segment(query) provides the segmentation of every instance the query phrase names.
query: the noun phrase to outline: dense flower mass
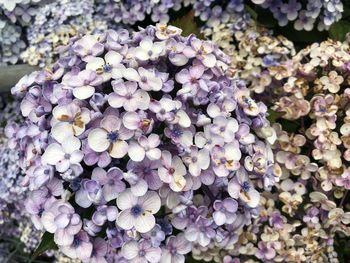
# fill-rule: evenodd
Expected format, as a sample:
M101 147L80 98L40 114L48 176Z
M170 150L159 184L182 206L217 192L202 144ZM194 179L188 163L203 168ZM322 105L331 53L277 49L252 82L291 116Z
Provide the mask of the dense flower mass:
M181 4L182 0L147 0L123 1L105 0L96 1L96 11L107 17L113 27L117 23L122 23L128 25L128 24L132 25L138 22L145 20L147 16L150 16L152 22L158 22L165 23L169 22L169 12L173 10L177 11L181 8Z
M329 40L318 44L314 44L299 52L294 59L295 66L289 77L284 79L283 94L273 107L277 111L283 114L283 118L289 120L284 125L289 132L283 130L280 124L274 124L278 139L275 146L275 158L282 168L282 180L278 187L279 193L279 201L283 203L282 212L293 218L298 218L303 227L299 235L302 239L300 256L304 261L324 259L328 262L338 262L336 255L329 246L333 246L335 234L339 232L346 236L350 236L349 220L350 216L349 207L346 206L348 198L349 182L349 169L348 165L349 153L347 139L348 133L349 95L349 70L350 50L348 44ZM302 212L297 208L304 207ZM311 242L314 245L310 251Z
M7 145L8 141L4 133L3 122L0 128L0 240L5 237L10 238L17 238L25 244L24 250L28 252L34 249L37 245L40 239L40 232L35 230L32 226L30 219L25 212L23 199L26 199L27 187L21 185L21 181L23 178L23 174L19 165L19 159L18 152L13 149L9 149ZM12 102L8 103L2 100L0 119L5 122L12 122L21 121L18 102ZM0 259L7 255L5 248L4 251L0 252Z
M286 93L275 104L273 108L277 111L283 113L283 118L290 120L303 119L301 127L301 133L295 141L295 145L290 148L282 149L290 151L294 154L306 153L312 157L319 165L317 172L317 179L320 183L321 189L339 199L343 196L344 192L349 189L347 182L347 162L349 158L349 153L347 140L348 132L348 120L349 92L348 83L349 61L350 57L348 44L329 40L320 44L314 44L300 52L296 57L297 68L295 72L287 79L282 91ZM309 172L304 172L304 168L300 167L296 169L293 156L280 155L281 162L285 159L290 160L289 166L295 173L304 175L306 180L310 177ZM305 145L308 145L308 152L304 152L299 148ZM307 164L306 159L303 163ZM287 133L284 137L288 137Z
M260 26L255 25L255 23L250 23L249 27L244 31L238 31L234 33L229 30L205 30L204 33L210 37L214 42L218 44L231 59L230 68L229 73L244 80L251 91L259 95L261 99L264 98L259 94L263 94L268 99L279 96L278 91L283 84L282 80L292 74L294 65L293 58L295 51L293 43L281 35L275 37L272 32Z
M204 24L203 29L216 29L219 27L223 27L228 29L233 32L242 30L243 32L246 28L247 24L250 24L251 18L244 4L244 0L231 0L218 2L214 0L184 0L184 7L191 3L195 12L195 16L199 17L199 18Z
M278 22L278 26L284 26L290 22L294 22L294 29L311 31L315 26L319 30L327 30L342 18L342 14L345 8L340 0L318 0L314 1L282 0L253 0L249 1L237 0L225 0L221 1L209 0L117 0L84 0L80 1L74 0L51 1L33 0L0 0L0 64L15 64L22 61L34 65L44 66L55 61L57 53L56 48L61 45L67 45L69 37L105 31L107 27L115 30L120 27L145 25L151 23L166 23L173 22L187 12L193 13L203 30L209 35L225 31L230 39L234 32L244 32L251 24L255 15L255 11L268 10Z
M280 26L284 26L288 24L289 21L294 21L294 28L297 30L304 30L309 31L313 29L317 22L317 30L323 30L328 29L334 23L340 20L344 7L341 0L309 0L305 1L291 0L286 1L280 0L251 0L254 4L261 5L261 7L270 10Z
M210 246L217 251L230 250L238 239L238 235L258 214L261 189L270 189L278 181L279 167L274 163L270 145L276 137L266 118L267 107L253 100L243 82L227 76L229 58L212 43L200 40L193 35L182 37L180 29L159 24L131 34L123 29L73 39L67 46L60 49L60 58L51 68L25 76L11 91L22 98L21 111L26 120L21 124L8 125L6 131L10 138L10 145L20 149L21 163L26 172L25 180L32 191L25 205L36 227L53 234L55 242L67 256L89 262L184 262L186 255Z
M21 27L11 22L8 18L4 17L5 18L0 18L0 66L8 64L16 64L18 61L21 53L25 49L26 45L24 41L21 38L22 30L21 32Z
M21 55L23 61L32 65L38 65L41 67L53 63L58 54L56 50L59 46L68 44L69 39L80 34L86 34L101 31L107 29L107 22L94 14L94 0L63 0L61 1L55 1L35 8L33 19L33 22L26 28L27 32L27 39L29 46Z

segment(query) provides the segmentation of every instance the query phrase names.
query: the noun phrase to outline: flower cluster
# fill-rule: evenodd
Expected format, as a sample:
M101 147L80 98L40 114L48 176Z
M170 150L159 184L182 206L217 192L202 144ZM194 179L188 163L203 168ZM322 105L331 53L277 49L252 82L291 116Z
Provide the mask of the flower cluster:
M0 0L0 8L7 12L11 12L16 11L16 8L21 8L27 5L35 3L38 3L43 0Z
M0 127L0 239L7 238L16 238L24 244L24 252L30 252L36 247L39 242L41 236L40 232L34 229L30 220L24 208L24 201L26 197L27 188L21 184L23 177L23 173L20 168L18 160L19 160L18 151L8 148L7 143L8 141L4 133L3 127ZM16 122L24 120L20 116L19 106L20 106L18 102L8 102L4 100L5 105L1 106L0 120L3 122ZM0 259L7 256L9 253L4 247L4 251L0 255ZM6 241L4 245L8 244Z
M8 18L4 17L3 19L1 16L0 21L0 65L15 64L18 62L21 53L24 49L26 47L25 42L21 38L22 30L21 32L21 27L11 22Z
M258 212L261 190L270 189L278 179L278 165L274 164L270 143L275 141L275 133L266 118L267 109L264 104L253 100L243 82L226 75L229 59L213 43L200 40L193 35L182 37L180 29L159 24L129 35L128 30L109 31L96 35L88 35L70 42L62 51L59 60L50 68L25 76L11 91L22 98L21 111L26 120L21 125L13 124L6 126L11 146L20 149L21 163L26 172L25 180L32 191L25 205L36 227L53 234L55 242L67 256L89 262L184 262L187 253L206 249L209 245L217 250L230 250L244 226L249 225Z
M317 172L321 187L324 191L328 192L337 187L344 190L349 188L346 182L347 178L347 170L346 163L349 159L348 134L349 97L350 91L348 87L349 83L349 63L350 57L348 44L329 40L318 44L314 44L298 53L296 57L296 61L297 65L294 74L286 80L283 88L285 95L278 100L273 107L277 111L283 113L283 118L290 120L302 119L301 127L303 142L302 147L305 143L308 147L307 154L311 154L312 158L320 164ZM334 194L339 197L340 193Z
M293 255L293 259L305 262L315 261L338 262L337 256L332 247L337 233L341 233L346 236L350 236L350 216L349 207L346 207L348 196L350 173L347 164L349 157L348 131L349 125L349 66L350 56L348 44L329 40L318 44L314 44L300 51L293 59L294 64L292 74L287 78L283 80L283 92L279 100L274 103L273 109L281 114L285 120L282 127L279 123L274 125L278 140L274 146L275 159L282 169L281 183L277 185L277 195L274 199L281 207L282 221L289 226L277 231L272 225L263 227L266 233L272 233L276 237L260 241L261 249L268 247L271 253L278 255L274 259L285 258L289 255ZM292 242L295 251L281 250L279 246L285 247L292 240L280 241L288 235L279 233L281 230L288 233L289 238L297 239ZM267 214L275 213L274 209L267 209ZM269 206L273 208L271 201ZM298 219L296 223L292 221Z
M281 85L281 80L291 75L293 71L293 63L292 58L295 54L294 44L281 35L276 37L271 32L264 28L251 23L249 27L244 31L238 31L230 38L225 31L217 31L212 37L213 41L218 42L226 54L231 57L230 70L231 74L244 80L251 91L257 94L263 94L260 98L267 97L270 99L277 96Z
M26 42L25 29L30 23L37 10L40 0L0 0L0 65L15 64L20 61L20 56L26 47Z
M28 47L21 55L23 61L32 65L38 65L41 67L53 63L57 54L56 48L63 45L67 45L70 38L75 37L80 34L85 34L97 32L107 29L107 22L101 18L94 15L94 0L64 0L62 1L55 1L36 8L32 23L27 28L27 33L26 37L28 42Z
M165 23L169 22L169 12L172 10L177 11L181 8L181 4L182 0L142 0L126 1L102 0L96 2L96 11L109 21L111 26L114 27L116 23L121 23L125 25L133 25L139 22L143 21L149 16L152 22L158 22Z
M286 26L290 21L294 21L294 28L297 30L304 30L309 31L313 29L317 22L317 29L321 31L329 28L334 23L341 19L344 8L341 0L309 0L305 1L291 0L286 1L280 0L250 0L255 4L260 5L264 8L270 10L274 17L278 22L279 26Z
M245 7L243 0L229 0L221 1L220 3L214 0L184 0L184 6L192 5L196 16L204 23L203 29L208 32L225 30L234 32L239 31L245 31L247 24L251 23L251 18Z
M235 245L234 252L229 255L221 255L225 262L326 262L339 263L338 256L335 250L335 232L345 232L349 235L349 228L344 228L345 225L350 223L350 212L344 212L342 208L336 208L335 203L326 199L324 195L318 192L307 193L306 186L303 182L293 181L291 178L283 180L278 186L277 192L272 195L266 192L262 195L260 215L253 222L246 231L239 236L240 243ZM282 206L282 210L277 207Z

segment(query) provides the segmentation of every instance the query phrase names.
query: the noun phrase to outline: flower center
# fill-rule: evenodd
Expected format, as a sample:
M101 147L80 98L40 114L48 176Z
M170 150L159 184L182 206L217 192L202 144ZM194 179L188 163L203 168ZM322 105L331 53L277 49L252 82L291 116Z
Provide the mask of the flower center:
M115 183L116 182L112 179L109 179L108 182L109 185L114 185Z
M220 157L220 162L221 164L225 164L226 162L226 158L222 157L221 159Z
M111 72L112 68L108 63L106 65L105 63L102 67L103 69L103 71L108 73Z
M178 138L183 134L182 130L178 127L174 127L171 132L171 133L173 137Z
M143 172L146 176L147 175L151 173L151 169L148 167L144 167Z
M245 181L244 183L243 181L242 187L241 185L242 191L247 192L249 191L250 187L250 186L249 182Z
M74 247L78 247L80 245L81 241L79 238L74 238L72 245Z
M146 253L144 250L140 250L138 254L139 254L139 257L144 257Z
M252 104L252 100L246 97L245 98L244 96L243 101L249 105L247 106L251 106Z
M131 214L135 217L139 216L143 211L144 210L140 207L142 206L136 205L132 207L131 210Z
M116 141L118 139L119 135L117 132L109 132L107 135L107 139L112 143Z

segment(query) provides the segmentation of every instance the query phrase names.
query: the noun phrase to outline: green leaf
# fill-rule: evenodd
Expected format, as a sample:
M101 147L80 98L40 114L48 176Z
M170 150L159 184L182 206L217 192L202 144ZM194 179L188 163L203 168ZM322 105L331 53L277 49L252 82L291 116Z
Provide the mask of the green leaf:
M192 11L181 17L170 22L169 24L177 27L183 30L182 34L183 36L187 36L191 34L195 34L198 38L203 38L203 36L198 25L195 20L194 11L193 9Z
M344 41L347 33L350 32L350 22L343 20L333 24L330 28L329 31L329 35L332 39L340 41Z
M277 112L270 109L268 110L268 114L267 118L270 122L272 124L276 122L276 120L283 116L285 114L282 112Z
M56 250L57 248L57 246L54 241L54 235L48 232L45 232L42 237L40 243L34 252L32 256L32 259L34 259L39 256L41 255L48 250L52 250L50 249Z
M252 9L249 5L245 5L245 8L249 13L253 19L254 20L256 21L258 17L258 15L256 11Z

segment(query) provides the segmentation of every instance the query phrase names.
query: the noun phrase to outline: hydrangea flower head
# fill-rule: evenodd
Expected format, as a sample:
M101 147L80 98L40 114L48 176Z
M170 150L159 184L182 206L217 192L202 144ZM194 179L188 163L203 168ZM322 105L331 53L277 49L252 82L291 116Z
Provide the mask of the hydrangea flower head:
M131 262L184 262L186 254L197 247L213 246L228 251L233 243L220 242L224 236L242 230L257 213L261 189L269 189L279 179L273 172L274 166L270 144L265 141L263 129L272 129L266 119L267 108L260 102L253 100L243 82L232 78L227 73L229 58L212 43L193 36L183 37L180 29L163 25L148 27L130 35L126 30L110 31L74 39L63 49L57 62L48 69L33 73L21 80L11 91L22 98L21 111L27 120L19 125L9 125L7 129L12 146L20 149L21 163L26 172L25 179L31 191L27 207L36 226L53 234L61 251L70 257L89 262L99 259L111 262L116 259ZM175 46L181 48L174 53Z

